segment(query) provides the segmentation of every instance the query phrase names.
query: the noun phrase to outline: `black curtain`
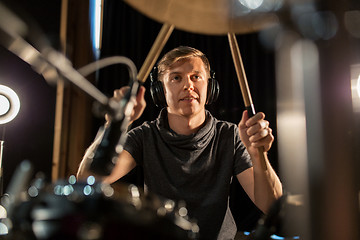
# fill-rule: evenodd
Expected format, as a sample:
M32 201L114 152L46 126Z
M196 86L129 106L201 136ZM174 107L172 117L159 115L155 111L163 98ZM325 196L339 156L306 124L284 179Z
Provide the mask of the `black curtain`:
M139 71L161 28L162 24L146 17L122 1L112 0L105 0L104 8L103 36L102 41L101 58L118 55L125 56L131 59ZM218 101L207 108L216 118L236 123L240 122L244 105L229 46L227 36L212 36L186 32L175 29L170 37L163 50L161 56L166 52L180 45L185 45L197 48L206 54L215 73L220 86L220 95ZM264 47L259 40L259 32L237 36L237 38L256 111L261 111L265 113L276 138L276 100L274 52ZM231 190L230 206L240 231L252 230L261 214L245 194L238 182L234 179ZM120 65L114 65L101 70L97 84L99 89L109 96L112 96L113 90L128 84L129 79L127 69ZM143 116L132 125L136 126L147 120L154 120L160 111L152 102L149 90L149 80L145 82L147 106ZM142 185L141 169L135 169L123 181ZM269 153L269 157L274 168L278 171L277 150L276 140ZM98 120L100 124L104 120Z

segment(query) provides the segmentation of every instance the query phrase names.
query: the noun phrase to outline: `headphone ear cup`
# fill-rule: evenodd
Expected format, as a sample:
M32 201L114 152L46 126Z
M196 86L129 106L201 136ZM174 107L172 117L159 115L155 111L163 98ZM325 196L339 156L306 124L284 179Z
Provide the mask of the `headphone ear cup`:
M160 108L167 107L167 105L165 95L163 88L162 82L156 79L158 78L154 76L153 71L150 75L151 82L150 85L150 91L152 99L156 106Z
M220 89L218 81L214 78L210 78L208 81L207 95L207 99L206 104L209 105L215 102L217 99L218 98Z
M158 67L157 69L156 65L150 73L150 91L151 97L156 106L160 108L167 107L167 105L164 90L162 83L158 79Z

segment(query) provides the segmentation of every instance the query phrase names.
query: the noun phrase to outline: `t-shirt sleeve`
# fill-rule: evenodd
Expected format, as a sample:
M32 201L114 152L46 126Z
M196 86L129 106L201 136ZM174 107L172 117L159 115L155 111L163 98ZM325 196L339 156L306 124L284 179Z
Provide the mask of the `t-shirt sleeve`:
M240 138L239 132L239 128L235 125L234 132L234 142L235 146L234 165L234 175L236 175L249 168L252 167L252 161L248 152L245 146L242 142Z
M138 127L131 130L127 133L127 138L124 145L124 150L125 150L130 153L132 157L133 157L137 164L138 165L142 166L143 162L142 163L143 155L143 140L142 142L143 136L142 128Z

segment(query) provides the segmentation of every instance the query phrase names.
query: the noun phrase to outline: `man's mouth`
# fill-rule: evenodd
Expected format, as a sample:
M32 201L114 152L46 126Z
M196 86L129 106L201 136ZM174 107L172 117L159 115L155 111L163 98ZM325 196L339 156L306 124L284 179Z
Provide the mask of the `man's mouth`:
M180 101L188 101L197 100L197 98L192 96L186 96L188 97L181 98Z

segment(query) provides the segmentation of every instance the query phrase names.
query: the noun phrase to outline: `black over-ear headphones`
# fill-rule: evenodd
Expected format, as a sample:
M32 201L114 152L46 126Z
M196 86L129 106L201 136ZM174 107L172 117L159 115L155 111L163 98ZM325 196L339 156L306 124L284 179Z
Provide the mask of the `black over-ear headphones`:
M167 107L167 105L164 91L162 82L158 79L158 68L155 66L150 74L150 81L151 79L150 87L150 91L152 99L156 106L161 108L163 107ZM206 104L209 105L213 103L217 100L219 93L220 89L218 81L215 78L215 72L211 70L210 75L211 76L208 81L207 94Z

